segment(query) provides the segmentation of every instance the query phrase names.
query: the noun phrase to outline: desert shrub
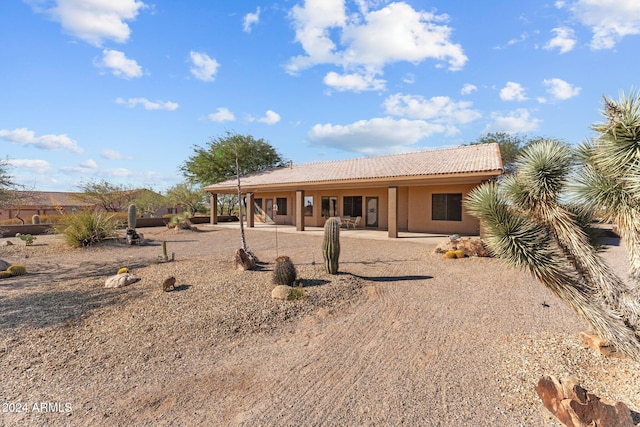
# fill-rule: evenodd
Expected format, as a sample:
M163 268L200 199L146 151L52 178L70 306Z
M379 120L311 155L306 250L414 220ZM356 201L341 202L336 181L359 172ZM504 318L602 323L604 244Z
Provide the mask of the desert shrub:
M113 214L105 213L99 213L88 211L83 211L79 213L65 215L60 223L56 228L56 232L63 235L64 240L71 246L88 246L99 242L114 236L119 225L118 221Z
M191 216L189 212L184 212L174 216L173 215L167 225L168 228L173 229L177 228L180 229L187 229L187 230L191 228L191 222L190 220Z

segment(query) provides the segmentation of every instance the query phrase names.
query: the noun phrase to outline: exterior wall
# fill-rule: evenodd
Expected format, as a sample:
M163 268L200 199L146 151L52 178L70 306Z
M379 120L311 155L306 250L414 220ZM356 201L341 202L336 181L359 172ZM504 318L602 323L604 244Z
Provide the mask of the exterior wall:
M472 235L479 235L479 220L467 213L463 205L461 221L442 221L432 220L432 195L446 193L461 193L463 198L478 184L454 184L450 185L431 185L398 187L398 231L423 232L445 234L452 234L456 233ZM343 203L344 197L355 196L363 196L363 216L358 227L366 229L366 197L378 197L378 224L376 228L384 230L388 229L388 187L376 187L374 188L323 190L304 190L305 197L313 197L313 215L304 217L305 227L322 227L327 218L322 216L321 207L321 197L326 196L338 197L338 209L337 216L343 216ZM277 220L278 224L295 225L295 191L288 192L254 192L254 198L262 200L262 207L264 211L267 199L283 198L287 198L287 215L278 214ZM271 214L264 212L255 214L255 222L272 222Z
M448 234L461 233L459 234L479 235L479 220L467 213L463 204L461 221L436 221L432 220L432 195L446 193L462 193L463 201L466 196L477 184L467 184L463 185L441 185L413 187L408 187L408 230L414 232L422 232Z

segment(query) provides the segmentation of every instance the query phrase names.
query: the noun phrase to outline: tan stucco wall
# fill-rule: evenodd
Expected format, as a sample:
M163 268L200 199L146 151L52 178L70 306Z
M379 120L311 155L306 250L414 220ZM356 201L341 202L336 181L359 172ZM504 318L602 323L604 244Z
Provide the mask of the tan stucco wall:
M463 197L478 184L457 184L449 185L398 186L398 230L403 231L436 233L449 234L458 233L475 235L479 233L479 221L467 213L463 205L462 216L462 221L432 221L432 194L445 193L462 193ZM313 197L313 216L305 216L305 226L314 227L322 227L326 219L321 214L321 196L334 196L338 198L338 216L343 216L343 198L349 196L363 196L363 217L360 223L359 227L364 229L366 221L366 197L378 197L378 229L388 229L388 187L374 188L323 190L305 190L304 195ZM287 198L287 215L278 214L278 224L284 224L295 225L295 191L287 192L255 192L253 197L262 199L264 208L266 199ZM262 216L256 215L255 222L263 221Z

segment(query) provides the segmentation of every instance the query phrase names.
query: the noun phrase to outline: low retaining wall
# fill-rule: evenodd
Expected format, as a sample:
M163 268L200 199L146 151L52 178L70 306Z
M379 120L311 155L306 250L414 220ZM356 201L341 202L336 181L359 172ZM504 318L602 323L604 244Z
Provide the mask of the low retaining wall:
M52 229L56 226L52 224L25 224L23 225L0 225L0 237L15 237L16 233L24 234L39 235L53 233ZM169 218L138 218L136 221L136 228L155 227L164 226L169 222ZM190 219L193 224L201 224L210 222L210 216L197 216ZM233 218L237 221L237 217L233 217ZM122 226L126 227L126 223Z

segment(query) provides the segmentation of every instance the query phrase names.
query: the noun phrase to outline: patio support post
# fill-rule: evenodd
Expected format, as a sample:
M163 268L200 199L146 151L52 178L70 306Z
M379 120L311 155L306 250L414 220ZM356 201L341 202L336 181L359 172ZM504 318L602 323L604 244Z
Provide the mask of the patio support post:
M217 224L218 222L217 201L217 193L211 193L210 196L210 224Z
M254 198L254 193L247 193L246 198L246 210L247 226L251 228L255 226L254 215L255 210L254 205L255 205Z
M295 221L296 219L296 231L304 231L305 227L304 220L305 222L304 211L304 202L305 194L304 190L296 190L296 206L295 210L296 214Z
M388 190L388 238L398 238L398 187L389 187Z

